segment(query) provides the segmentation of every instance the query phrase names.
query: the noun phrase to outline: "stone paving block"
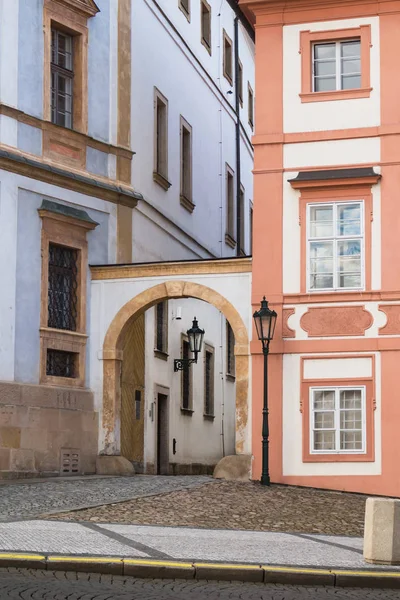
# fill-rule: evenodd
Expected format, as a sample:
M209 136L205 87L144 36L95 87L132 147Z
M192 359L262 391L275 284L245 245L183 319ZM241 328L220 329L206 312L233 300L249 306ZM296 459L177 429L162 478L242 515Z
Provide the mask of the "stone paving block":
M313 572L308 572L276 570L264 567L264 582L268 584L276 584L276 583L289 585L331 586L335 586L335 575L328 571L319 573Z
M262 583L264 575L263 570L259 567L236 566L232 565L231 567L214 565L214 566L205 564L194 563L195 571L195 579L226 581L234 581L255 582Z
M336 573L335 583L336 587L364 588L393 589L400 589L400 577L393 577L376 574L372 575L366 574L358 574L356 575L337 572Z
M123 575L123 563L121 559L120 561L110 560L98 561L94 562L89 559L82 559L80 562L72 557L70 560L57 560L57 557L52 557L48 559L48 568L60 571L70 571L88 573L96 573L116 575Z
M124 575L139 578L166 579L194 579L195 573L195 568L191 566L190 567L176 566L169 566L153 564L135 564L127 560L123 560L124 566L123 571Z

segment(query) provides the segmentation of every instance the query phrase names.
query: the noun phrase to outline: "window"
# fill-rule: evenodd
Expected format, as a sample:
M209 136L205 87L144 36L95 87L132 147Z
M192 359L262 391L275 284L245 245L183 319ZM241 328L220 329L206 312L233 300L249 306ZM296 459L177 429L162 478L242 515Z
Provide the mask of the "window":
M311 453L360 453L365 452L365 387L352 388L310 388L310 406Z
M301 83L300 98L303 103L356 98L369 98L371 93L371 71L370 67L372 42L370 25L363 25L359 27L322 31L314 31L306 30L300 32L301 76Z
M206 0L201 0L201 41L211 55L211 8Z
M193 393L192 386L193 388L192 379L192 367L190 364L188 368L184 368L181 372L181 409L184 411L192 412L192 397ZM186 336L182 336L182 351L181 355L183 359L187 359L191 358L189 342Z
M309 290L329 290L362 289L364 284L364 275L363 202L345 202L347 203L321 204L308 204L308 284Z
M235 213L234 190L234 173L232 169L226 164L226 231L225 240L227 244L234 248L236 244L235 237Z
M48 270L48 327L63 330L76 331L77 325L78 295L77 297L78 283L78 251L73 249L49 243Z
M181 149L180 153L181 167L181 175L180 188L181 204L191 212L193 211L194 207L192 199L192 128L181 116L181 128L180 135Z
M246 248L245 239L245 191L243 185L240 188L240 196L239 200L240 204L240 249L241 255L246 256L245 246Z
M239 59L238 66L238 92L240 105L243 107L243 67L241 62Z
M165 358L168 350L168 301L164 301L159 303L155 306L155 347L156 355L161 358ZM161 353L165 356L160 356Z
M353 89L361 87L361 41L359 39L336 42L324 43L315 43L313 46L313 92L322 92Z
M183 13L189 22L190 20L190 0L178 0L178 5L180 9Z
M223 72L224 76L228 79L229 83L232 85L233 61L232 46L232 42L231 40L224 30L223 33Z
M86 212L78 208L61 205L54 201L44 200L38 212L42 221L41 236L41 262L42 266L40 324L40 374L39 383L72 387L77 388L86 386L85 373L87 337L86 330L88 249L87 232L95 229L97 225Z
M248 84L248 119L251 129L253 129L254 123L254 94L252 89L249 83Z
M227 375L233 378L235 377L235 358L234 351L235 341L234 334L229 322L226 320L226 369Z
M205 356L204 363L205 369L204 378L204 416L214 417L214 349L209 346L205 346Z
M171 185L168 180L168 100L155 88L154 109L154 166L153 179L158 183L167 191Z
M73 40L72 36L56 29L52 28L51 33L51 121L56 124L68 128L72 128L73 124L73 80L74 76L73 67Z
M79 353L51 349L47 349L46 371L46 375L50 376L68 378L75 378L77 377Z
M251 204L249 214L249 222L250 228L249 226L250 232L250 253L252 256L253 252L253 207Z

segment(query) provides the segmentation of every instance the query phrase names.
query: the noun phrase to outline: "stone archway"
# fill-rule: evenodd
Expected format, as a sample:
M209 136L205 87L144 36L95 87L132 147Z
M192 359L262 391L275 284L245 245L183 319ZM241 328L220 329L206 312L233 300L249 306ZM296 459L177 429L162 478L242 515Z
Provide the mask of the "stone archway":
M170 280L145 290L127 302L118 312L111 323L105 336L103 347L103 388L102 429L100 439L100 456L114 456L120 454L120 416L121 398L120 377L122 361L122 343L125 329L131 321L159 302L167 299L192 298L202 300L212 305L222 312L231 325L235 338L236 374L236 440L235 444L236 454L245 454L249 443L249 375L250 361L249 338L247 329L240 315L233 305L223 296L215 290L194 282Z

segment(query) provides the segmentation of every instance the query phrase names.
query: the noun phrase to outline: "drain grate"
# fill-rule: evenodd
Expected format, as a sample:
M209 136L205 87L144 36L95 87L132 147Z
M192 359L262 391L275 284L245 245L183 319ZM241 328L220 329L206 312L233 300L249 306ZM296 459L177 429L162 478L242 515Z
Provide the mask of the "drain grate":
M60 475L73 475L80 474L80 449L61 449L61 456Z

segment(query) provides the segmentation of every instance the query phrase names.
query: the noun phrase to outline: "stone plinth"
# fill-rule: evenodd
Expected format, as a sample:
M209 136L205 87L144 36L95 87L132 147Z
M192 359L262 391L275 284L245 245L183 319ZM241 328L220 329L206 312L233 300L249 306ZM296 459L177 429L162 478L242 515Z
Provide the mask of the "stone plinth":
M367 498L366 504L364 542L364 558L368 563L383 564L400 564L400 500L377 498Z

